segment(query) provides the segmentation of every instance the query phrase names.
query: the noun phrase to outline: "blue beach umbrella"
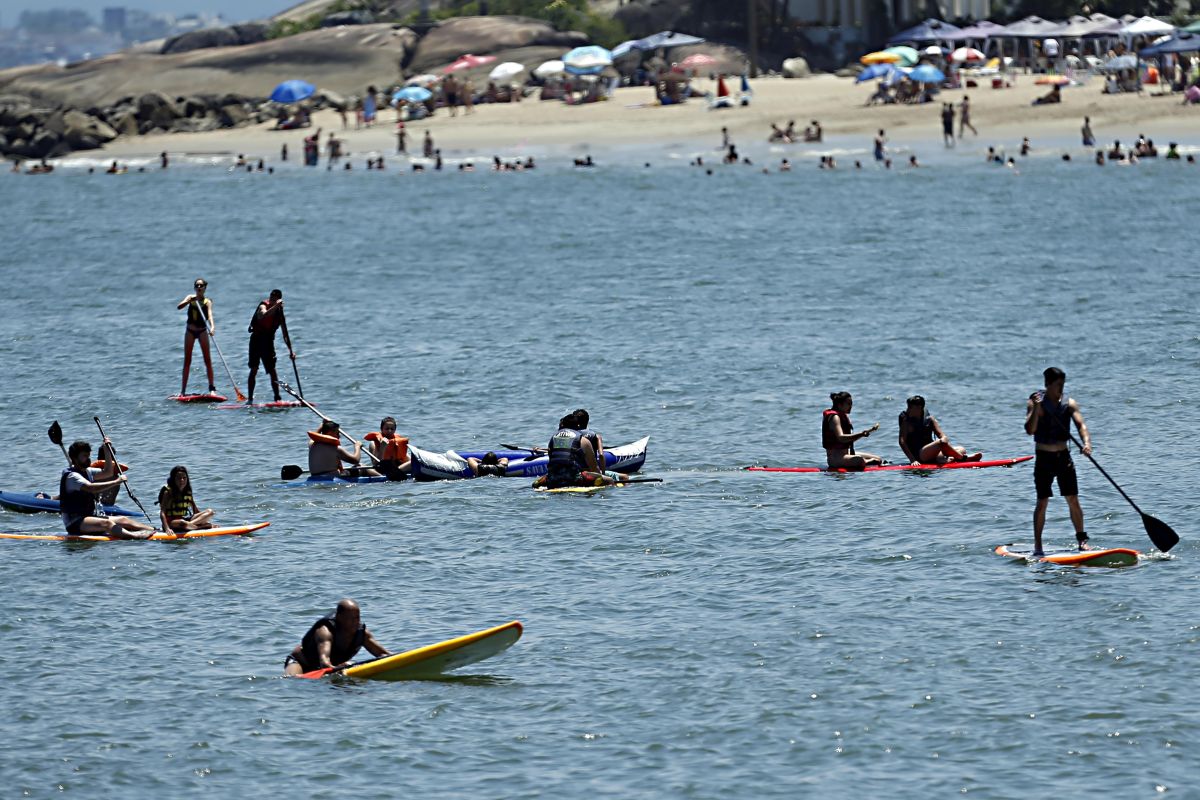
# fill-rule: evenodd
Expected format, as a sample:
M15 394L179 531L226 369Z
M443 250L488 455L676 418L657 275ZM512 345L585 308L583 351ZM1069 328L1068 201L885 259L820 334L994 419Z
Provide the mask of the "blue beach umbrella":
M316 91L316 86L301 80L287 80L275 87L270 96L271 101L282 103L294 103L311 97Z
M897 67L893 64L885 63L871 65L859 73L855 83L860 83L879 78L887 78L891 77L893 73L897 71Z
M432 93L429 89L419 86L409 86L401 89L394 93L392 97L393 103L402 101L418 103L423 102L432 97Z
M611 52L602 47L593 45L574 48L561 58L569 71L599 70L612 64L613 56Z
M909 75L910 80L919 83L941 83L945 81L945 76L943 72L932 65L927 64L923 64L914 68Z

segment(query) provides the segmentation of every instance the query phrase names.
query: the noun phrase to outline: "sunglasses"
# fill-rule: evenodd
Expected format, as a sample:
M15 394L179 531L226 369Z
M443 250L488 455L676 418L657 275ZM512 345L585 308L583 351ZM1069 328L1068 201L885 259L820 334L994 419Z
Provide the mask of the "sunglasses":
M194 284L194 288L206 288L207 283L200 282L198 282Z

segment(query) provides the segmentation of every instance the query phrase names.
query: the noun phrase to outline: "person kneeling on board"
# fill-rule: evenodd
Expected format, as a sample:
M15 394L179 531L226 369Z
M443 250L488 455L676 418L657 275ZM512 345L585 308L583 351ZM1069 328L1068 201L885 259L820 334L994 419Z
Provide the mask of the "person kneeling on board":
M915 395L907 399L907 409L899 415L899 444L912 466L940 464L957 461L979 461L983 456L979 451L968 456L964 448L951 445L935 417L927 412L925 400L921 395Z
M380 476L375 470L358 468L361 458L361 443L356 443L352 452L340 447L340 429L339 424L330 420L325 420L317 431L308 431L310 442L308 456L309 473L314 477L331 475L346 476L350 474L364 476ZM348 470L342 467L343 462L353 465L354 469Z
M543 486L550 489L572 486L596 486L609 485L627 480L627 476L612 472L607 473L602 470L597 459L596 448L592 435L598 441L599 437L587 428L587 418L581 418L577 410L560 420L560 428L550 440L548 447L548 473L535 481L535 486Z
M119 539L148 539L153 530L152 526L134 521L124 516L107 517L97 499L100 494L126 481L126 477L118 472L119 466L115 461L108 463L102 471L91 471L91 445L84 441L76 441L69 447L68 454L71 466L63 470L60 480L59 496L62 519L67 534L74 536L89 534L105 535Z
M334 613L318 619L305 634L301 642L284 661L284 675L294 676L320 669L342 667L348 665L357 652L364 647L377 658L392 654L380 644L361 621L359 607L354 600L347 598L339 602Z
M1034 437L1036 454L1034 474L1037 499L1034 515L1034 556L1043 556L1042 536L1049 499L1053 496L1053 483L1057 480L1059 490L1067 503L1079 550L1089 549L1082 508L1079 503L1077 478L1073 461L1067 444L1070 437L1069 425L1074 422L1082 440L1082 451L1086 456L1092 453L1090 435L1077 402L1064 395L1065 372L1054 366L1043 371L1045 389L1031 394L1028 400L1024 429L1027 434Z
M493 476L505 478L509 461L505 458L499 458L495 452L489 451L481 458L468 457L467 463L475 477Z
M377 470L393 481L402 481L410 476L411 462L408 452L409 438L397 435L397 421L389 415L380 422L380 431L368 433L363 439L371 443L371 450L377 458Z
M160 519L163 531L181 534L200 529L209 529L213 527L211 520L214 514L212 509L199 510L193 498L189 473L184 465L176 465L170 472L168 481L160 490L157 501L160 508Z
M858 433L854 433L849 417L853 404L853 399L849 391L831 393L831 407L823 412L822 425L822 443L827 453L827 462L830 469L860 470L868 466L877 466L883 463L883 457L868 453L855 453L854 442L867 437L880 427L878 423Z

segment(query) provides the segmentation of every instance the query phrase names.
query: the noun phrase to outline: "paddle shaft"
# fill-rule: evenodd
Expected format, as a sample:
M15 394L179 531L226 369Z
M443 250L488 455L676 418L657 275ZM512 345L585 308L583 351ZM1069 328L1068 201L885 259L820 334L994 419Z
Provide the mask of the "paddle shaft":
M144 517L148 520L152 519L146 510L133 493L126 478L122 483L127 493L131 499L143 513ZM117 463L117 476L121 476L120 462L114 447L110 440L109 449L113 458ZM101 434L102 440L107 438L99 418L96 415L93 419Z
M315 413L323 420L327 422L333 421L320 412L317 408L307 401L299 394L291 389L291 387L285 383L281 382L280 385L285 391L297 399L301 404ZM362 449L362 443L352 437L348 434L339 426L339 433L349 441ZM365 448L366 453L376 465L380 464L381 460L371 452L370 448Z
M290 359L292 363L294 373L297 383L297 389L301 398L303 397L303 391L295 356L287 326L286 319L281 310L280 314L281 320L281 326L285 343L288 347Z
M205 323L206 330L217 351L229 378L235 390L235 394L239 402L245 402L246 398L238 386L236 382L220 347L215 337L215 331L203 309L194 298L192 302L197 309Z

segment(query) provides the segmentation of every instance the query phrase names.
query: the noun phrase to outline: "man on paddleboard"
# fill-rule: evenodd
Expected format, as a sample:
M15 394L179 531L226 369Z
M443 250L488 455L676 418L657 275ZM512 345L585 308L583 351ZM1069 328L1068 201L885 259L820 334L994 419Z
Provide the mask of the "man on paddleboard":
M248 327L249 337L249 375L247 381L247 405L253 404L257 373L260 362L271 379L275 402L279 402L281 398L276 368L276 354L274 345L275 333L283 325L283 339L288 349L290 358L294 361L296 356L292 347L285 323L282 293L280 289L273 289L268 298L259 303Z
M376 658L392 654L380 644L361 621L359 606L354 600L347 598L339 602L334 613L318 619L305 634L301 642L284 661L285 675L293 676L316 670L346 666L360 649L364 647Z
M548 470L546 475L537 479L533 485L552 489L573 486L602 486L621 482L628 477L615 473L607 473L602 470L597 459L596 443L600 436L587 428L588 418L585 411L580 416L580 409L560 419L560 428L551 439L548 448Z
M215 394L216 390L208 336L208 330L215 330L211 301L206 296L207 281L198 277L194 283L195 293L187 295L177 306L178 310L187 308L184 363L180 396L186 395L194 343L199 341L207 372L209 394Z
M1052 484L1057 480L1059 491L1067 502L1079 549L1088 550L1088 537L1084 529L1084 516L1079 502L1076 472L1067 444L1070 437L1069 425L1073 421L1081 437L1083 453L1090 455L1092 451L1090 437L1077 402L1064 395L1065 374L1060 368L1050 367L1044 371L1045 390L1032 393L1027 402L1025 432L1034 437L1036 452L1034 475L1037 498L1034 516L1034 556L1043 556L1042 536L1049 499L1053 496Z
M939 464L956 461L980 461L983 453L977 452L968 456L964 448L951 445L935 417L927 412L925 400L921 395L915 395L907 399L906 410L899 415L899 444L912 466L923 464Z
M124 516L107 517L98 501L98 496L111 488L120 486L126 479L115 460L106 460L103 470L91 470L91 445L84 441L75 441L68 450L69 467L64 470L60 478L59 497L62 520L68 535L105 535L119 539L147 539L153 531L153 526L134 521ZM111 445L106 437L103 444Z
M830 394L831 407L823 412L822 423L822 444L827 453L827 462L830 469L861 470L868 466L879 466L885 461L882 457L868 453L856 453L853 443L867 437L880 427L878 423L860 432L855 433L849 419L849 414L853 406L853 398L849 392L842 391Z

